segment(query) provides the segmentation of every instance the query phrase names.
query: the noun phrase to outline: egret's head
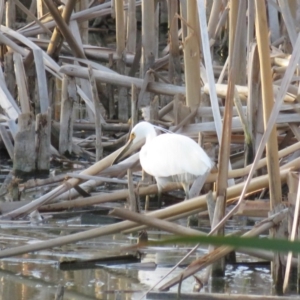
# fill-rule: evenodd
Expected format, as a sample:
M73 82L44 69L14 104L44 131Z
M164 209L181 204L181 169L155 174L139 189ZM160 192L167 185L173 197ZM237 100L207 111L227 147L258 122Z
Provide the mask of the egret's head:
M130 149L131 145L135 144L144 139L146 139L146 142L150 140L156 136L157 134L153 125L147 122L143 121L143 122L138 123L131 131L128 142L127 143L122 149L113 161L112 164L113 164L119 160L128 149Z
M130 134L129 140L133 143L135 143L143 139L144 138L146 138L146 141L151 139L155 137L157 134L153 125L150 123L143 121L134 126Z

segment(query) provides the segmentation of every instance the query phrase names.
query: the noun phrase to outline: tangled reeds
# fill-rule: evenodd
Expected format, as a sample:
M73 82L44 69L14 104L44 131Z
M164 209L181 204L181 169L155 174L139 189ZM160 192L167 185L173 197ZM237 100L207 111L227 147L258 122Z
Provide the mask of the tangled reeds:
M0 26L1 60L4 68L0 70L0 146L6 150L13 163L12 171L0 188L0 195L13 200L24 200L17 204L0 203L1 220L16 220L38 210L42 213L72 209L113 201L131 199L130 207L134 209L137 196L157 193L156 185L135 186L131 174L141 170L136 152L127 153L128 158L116 165L110 166L127 138L127 133L138 120L143 119L199 141L218 167L208 176L206 190L215 188L212 194L214 211L210 234L224 235L224 223L237 212L247 197L253 200L263 195L267 198L271 216L263 223L262 230L251 229L246 235L257 235L272 228L272 237L282 237L280 226L287 210L282 210L283 199L288 198L289 209L295 213L294 225L289 231L290 239L296 239L299 202L298 179L300 142L299 87L298 63L300 58L300 39L297 29L299 3L295 1L216 1L197 0L181 1L132 0L96 1L66 1L65 5L48 0L42 5L27 7L20 1L6 1L6 25ZM153 226L172 232L169 221L207 211L207 195L200 192L196 184L192 187L194 198L147 214L145 220L113 211L127 220L119 223L41 242L36 244L0 250L1 258L44 249L117 232L129 233ZM285 286L286 291L292 258L290 253L287 260L274 255L274 279L277 286L282 289L282 275L286 263ZM63 166L67 164L80 168L79 173L38 180L39 175L49 175L50 162ZM128 188L107 193L96 193L95 188L106 182L119 182L124 176L128 182ZM51 190L30 202L26 197L26 190L48 185ZM93 31L109 42L105 47L88 44ZM223 247L210 250L220 259L232 249ZM14 6L18 7L16 15L26 20L27 24L16 27ZM206 262L194 267L195 271L216 261L203 258ZM170 184L164 192L180 188L178 184ZM150 222L148 218L164 219L166 223ZM190 229L179 229L180 234L192 234ZM17 180L32 175L36 181ZM160 27L168 20L167 34ZM222 264L218 264L212 269L223 272ZM282 189L287 183L289 191L283 194ZM234 205L227 215L225 207L230 205ZM4 10L0 9L0 20L4 19ZM141 143L131 151L140 150Z

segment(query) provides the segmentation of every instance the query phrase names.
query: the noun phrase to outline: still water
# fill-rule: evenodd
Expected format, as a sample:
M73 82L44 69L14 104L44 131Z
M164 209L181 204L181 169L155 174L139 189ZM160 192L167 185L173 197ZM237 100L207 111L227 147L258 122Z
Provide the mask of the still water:
M59 266L59 260L82 259L115 255L120 247L128 245L137 240L133 236L113 235L61 247L46 251L42 251L17 257L0 260L0 291L1 299L15 299L52 300L59 285L65 286L64 300L79 299L140 299L143 294L160 279L189 251L190 247L167 246L163 247L151 247L143 249L142 264L137 268L131 265L100 266L96 269L69 271L60 271ZM270 295L272 288L269 266L262 263L254 264L248 256L239 255L238 260L247 263L241 264L227 265L225 277L219 280L222 286L219 292L244 294L253 294ZM13 247L19 245L37 242L43 235L43 228L35 229L25 236L17 229L2 229L2 247ZM191 277L183 282L181 292L192 292L196 284L195 279ZM201 248L187 260L186 264L206 253L206 248ZM157 239L166 235L153 231L148 233L150 239ZM202 290L206 292L217 292L215 287L211 283ZM163 282L179 274L186 265L179 268ZM197 274L200 278L206 271L202 271ZM177 285L170 290L177 291ZM56 236L53 232L49 235Z
M99 238L15 257L0 260L0 299L35 300L53 300L59 285L64 287L64 300L89 299L107 299L112 300L139 299L154 285L168 273L171 269L192 247L186 246L169 245L162 247L150 247L142 249L141 263L138 267L134 265L121 265L99 266L93 269L87 269L63 271L59 269L59 261L100 258L120 254L119 249L136 243L136 236L119 234ZM269 266L258 259L241 254L237 254L237 264L227 264L225 276L214 282L209 282L200 292L207 292L237 294L249 294L270 295L272 291L272 283ZM86 219L92 221L88 210L88 214L74 215L69 214L66 218L60 215L50 219L45 224L31 225L11 225L0 224L0 250L30 244L64 235L105 225L94 224L91 222L87 224ZM200 247L184 264L165 279L158 286L176 276L191 262L207 253L207 247ZM180 292L193 292L197 284L195 278L191 277L183 281ZM244 221L237 218L235 222L227 224L227 231L233 231L242 228L247 231ZM152 230L148 230L148 240L157 240L167 237L168 233ZM207 219L202 221L198 228L203 231L209 231L209 223ZM196 274L200 278L206 274L205 270ZM177 221L182 225L186 225L187 219ZM171 291L177 292L178 286L174 286Z

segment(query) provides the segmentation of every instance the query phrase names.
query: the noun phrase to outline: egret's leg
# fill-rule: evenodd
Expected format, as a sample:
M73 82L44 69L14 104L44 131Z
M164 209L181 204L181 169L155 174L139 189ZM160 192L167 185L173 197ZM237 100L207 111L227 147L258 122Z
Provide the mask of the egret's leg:
M188 200L189 198L189 184L187 183L182 183L182 185L186 195L185 200Z
M160 190L158 192L158 196L157 194L158 198L158 209L161 209L162 207L162 194Z
M166 178L162 177L155 177L157 185L158 191L158 208L160 209L162 206L162 191L168 181Z
M157 193L158 199L158 209L161 209L162 207L162 187L157 181L158 195Z

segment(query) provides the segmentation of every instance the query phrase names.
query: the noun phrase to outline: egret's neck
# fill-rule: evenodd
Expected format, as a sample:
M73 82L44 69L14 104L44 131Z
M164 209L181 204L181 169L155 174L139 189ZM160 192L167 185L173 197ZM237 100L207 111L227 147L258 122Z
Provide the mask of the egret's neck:
M148 143L152 140L157 136L157 134L154 128L152 126L151 130L149 130L146 136L146 143Z

